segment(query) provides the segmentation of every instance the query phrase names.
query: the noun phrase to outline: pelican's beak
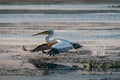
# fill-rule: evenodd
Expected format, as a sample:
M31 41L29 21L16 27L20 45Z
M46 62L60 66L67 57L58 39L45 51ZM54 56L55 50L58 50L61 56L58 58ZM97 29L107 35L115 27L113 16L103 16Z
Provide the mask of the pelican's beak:
M34 36L43 34L47 35L45 34L49 35L51 33L48 31L44 31L36 34L31 35Z

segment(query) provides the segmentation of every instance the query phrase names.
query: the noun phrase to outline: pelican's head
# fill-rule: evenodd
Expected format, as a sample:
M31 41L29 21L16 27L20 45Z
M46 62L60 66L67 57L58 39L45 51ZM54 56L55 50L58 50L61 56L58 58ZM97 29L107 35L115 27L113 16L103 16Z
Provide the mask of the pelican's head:
M73 43L73 47L76 49L83 47L83 46L77 43Z
M40 34L51 35L49 34L53 35L54 33L54 31L52 30L47 30L49 31L45 31L35 34L34 34L31 36L42 35Z

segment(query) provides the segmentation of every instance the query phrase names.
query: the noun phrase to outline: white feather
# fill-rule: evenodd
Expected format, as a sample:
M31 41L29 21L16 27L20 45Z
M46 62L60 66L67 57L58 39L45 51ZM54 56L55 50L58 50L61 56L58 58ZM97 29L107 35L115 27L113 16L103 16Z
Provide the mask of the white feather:
M69 50L73 48L73 46L71 42L63 39L57 39L58 43L57 43L51 47L56 49L60 52L64 52Z

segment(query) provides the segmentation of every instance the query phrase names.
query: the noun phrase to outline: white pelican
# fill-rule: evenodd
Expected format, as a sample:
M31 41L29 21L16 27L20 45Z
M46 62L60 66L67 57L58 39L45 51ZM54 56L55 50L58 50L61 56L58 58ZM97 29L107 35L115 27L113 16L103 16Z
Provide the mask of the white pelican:
M46 41L47 42L39 46L32 50L29 51L33 52L38 51L42 51L44 53L46 53L46 52L43 51L45 50L51 49L47 52L48 55L49 53L50 57L51 55L54 56L56 54L58 54L62 52L66 52L74 48L75 49L77 49L82 47L84 47L80 45L80 44L66 40L62 39L55 39L51 40L49 39L53 36L54 32L53 30L50 30L42 32L32 35L33 36L44 34L48 35L48 37L47 35L45 39ZM23 45L23 50L28 51L27 48L26 50L24 46ZM44 44L44 47L45 45L44 49L42 48ZM46 48L47 46L47 49Z
M53 37L51 36L55 33L53 32L51 35L50 32L51 31L46 31L39 33L39 35L42 34L48 34L49 36L46 37L46 41L46 42L38 46L33 49L29 50L25 48L25 47L24 45L22 49L25 51L34 52L42 51L42 53L47 53L43 50L47 50L51 49L52 45L56 44L48 41L50 40L48 40L47 41L48 37ZM34 34L36 35L31 35L33 36L38 35L38 34Z

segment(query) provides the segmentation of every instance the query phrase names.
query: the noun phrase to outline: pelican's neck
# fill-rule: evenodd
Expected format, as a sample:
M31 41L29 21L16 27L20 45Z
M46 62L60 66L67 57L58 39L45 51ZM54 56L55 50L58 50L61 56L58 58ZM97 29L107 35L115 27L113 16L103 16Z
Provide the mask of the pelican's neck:
M53 44L54 42L55 41L49 39L53 36L54 33L51 33L47 36L46 37L46 42L50 44Z

